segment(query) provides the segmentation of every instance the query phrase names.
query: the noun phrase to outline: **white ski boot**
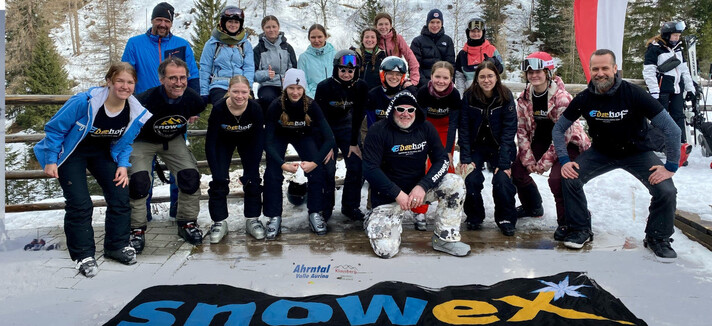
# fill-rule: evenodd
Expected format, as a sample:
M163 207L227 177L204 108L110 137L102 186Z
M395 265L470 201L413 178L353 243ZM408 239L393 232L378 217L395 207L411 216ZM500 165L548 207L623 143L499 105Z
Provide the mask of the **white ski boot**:
M262 224L258 218L254 217L255 218L246 218L246 233L252 236L256 239L260 240L265 238L265 230Z
M223 221L214 222L210 230L210 243L213 244L219 243L222 239L228 232L228 224L226 220L221 220Z

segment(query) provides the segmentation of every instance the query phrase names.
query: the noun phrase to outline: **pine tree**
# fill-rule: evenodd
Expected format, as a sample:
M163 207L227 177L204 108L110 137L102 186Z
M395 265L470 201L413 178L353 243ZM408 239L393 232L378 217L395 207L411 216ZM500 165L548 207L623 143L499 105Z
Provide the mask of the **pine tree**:
M60 57L47 33L40 33L37 38L31 57L32 59L29 65L24 69L24 85L22 92L26 94L67 94L71 86L69 81L67 72L64 69ZM59 107L56 105L33 105L31 106L18 106L8 109L8 115L15 118L15 127L21 130L30 129L41 130L46 122L55 114Z
M691 7L695 9L691 12L690 23L691 28L687 33L698 36L697 49L697 56L699 63L698 67L701 71L701 76L705 76L705 78L709 78L709 68L712 63L712 18L712 1L708 0L694 0Z
M511 4L512 0L479 0L479 1L483 8L483 19L485 20L487 28L487 37L499 50L502 55L506 48L506 37L501 33L503 25L507 19L507 15L504 9L507 5Z
M565 55L568 51L566 40L566 32L571 22L570 18L568 19L564 12L568 10L572 10L573 1L551 0L539 0L534 10L534 19L536 26L536 31L533 35L543 42L539 50L547 52L554 56Z
M225 7L227 1L215 0L194 0L194 18L195 26L194 33L191 37L191 45L197 62L199 63L204 45L210 38L213 30L219 22L220 11Z
M384 12L385 8L384 7L379 0L365 0L363 5L359 11L357 19L355 23L359 35L357 38L360 36L360 32L369 27L374 27L374 20L375 16L379 13ZM357 40L357 44L360 44L361 40Z

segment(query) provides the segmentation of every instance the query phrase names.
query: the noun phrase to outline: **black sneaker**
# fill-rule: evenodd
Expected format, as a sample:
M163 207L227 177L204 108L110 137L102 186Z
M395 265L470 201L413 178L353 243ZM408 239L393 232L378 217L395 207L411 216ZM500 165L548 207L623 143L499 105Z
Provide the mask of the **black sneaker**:
M465 221L467 230L481 230L482 228L482 222L469 221Z
M516 208L516 212L517 218L531 217L538 218L543 217L544 213L543 207L539 207L535 209L531 210L525 210L525 208L521 205Z
M654 253L657 260L661 262L668 263L674 262L677 258L677 254L671 246L673 239L669 238L656 239L654 238L646 237L644 240L644 246L650 249Z
M104 253L104 257L112 259L124 264L128 265L132 265L136 263L136 250L132 247L128 246L126 247L114 250L107 250L105 249Z
M555 241L564 241L569 232L567 226L558 226L554 233L554 237Z
M136 254L141 254L145 246L145 232L143 229L139 228L138 229L134 229L131 231L130 242L130 246L134 248Z
M364 220L365 215L364 214L361 210L357 208L351 209L346 208L346 209L342 208L341 213L345 216L354 221L360 221Z
M98 272L98 266L94 257L87 257L77 261L76 269L84 276L90 278L95 276Z
M589 230L571 230L568 234L564 239L564 245L569 248L576 249L581 249L586 242L593 241L593 233Z
M198 226L195 222L189 222L184 225L178 227L178 235L186 241L191 244L196 245L202 244L202 232Z
M503 235L508 236L514 236L515 232L515 227L513 223L509 221L506 220L498 222L498 225Z

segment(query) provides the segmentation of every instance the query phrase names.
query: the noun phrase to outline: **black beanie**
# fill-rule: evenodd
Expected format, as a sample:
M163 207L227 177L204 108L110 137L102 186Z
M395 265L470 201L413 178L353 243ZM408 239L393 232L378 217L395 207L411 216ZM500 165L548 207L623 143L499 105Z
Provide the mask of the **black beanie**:
M174 18L174 7L169 4L165 2L161 2L155 6L153 10L151 19L154 20L153 19L158 17L165 18L173 22Z
M416 97L409 91L405 90L398 93L394 96L389 104L388 109L387 108L389 115L391 110L398 106L406 104L415 107L418 112L422 109L418 103Z
M438 9L433 9L428 13L426 23L427 26L431 20L434 19L438 19L444 24L443 16L442 12Z

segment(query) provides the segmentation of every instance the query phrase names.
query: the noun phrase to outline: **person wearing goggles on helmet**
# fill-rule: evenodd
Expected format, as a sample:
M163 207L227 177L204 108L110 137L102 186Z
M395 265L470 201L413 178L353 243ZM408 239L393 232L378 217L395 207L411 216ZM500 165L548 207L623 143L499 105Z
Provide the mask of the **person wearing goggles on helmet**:
M393 26L393 19L388 13L378 13L374 19L374 27L379 31L378 47L385 51L387 56L403 57L408 63L409 73L408 80L405 82L406 86L414 85L418 85L420 78L419 63L410 47L408 45L402 36L398 34Z
M455 61L454 43L450 36L446 35L443 26L443 17L442 12L438 9L433 9L427 14L426 25L422 27L420 35L413 39L410 47L419 63L420 80L418 86L420 88L427 84L430 80L432 65L439 61L445 61L454 65Z
M306 73L307 85L306 95L313 99L315 94L318 83L328 78L332 75L333 66L332 62L336 52L332 44L327 42L328 36L325 28L319 24L313 24L308 31L308 37L311 43L306 50L299 56L298 63L298 69L302 70Z
M244 11L234 6L227 6L221 10L218 24L213 30L210 38L204 45L200 60L200 94L206 104L210 103L214 105L226 96L230 79L234 76L239 75L246 77L251 86L254 80L255 63L252 46L248 39L244 26Z
M334 158L340 149L345 160L346 170L341 205L341 213L353 220L362 220L364 216L360 209L362 170L361 154L358 137L361 121L353 117L356 108L362 113L368 92L366 83L359 79L360 58L352 50L342 50L337 52L333 60L333 76L319 83L316 91L315 100L322 110L336 141L332 154ZM324 197L325 201L323 213L323 217L327 220L331 217L335 201L335 185L336 160L332 158L325 166L326 171Z
M561 186L561 169L551 137L553 126L567 107L572 97L566 90L561 78L554 74L555 67L553 58L547 52L534 52L522 61L521 68L525 75L526 87L517 100L517 109L518 123L517 134L518 154L512 166L512 178L522 205L517 208L517 218L528 217L540 217L544 214L541 196L536 184L529 174L534 173L542 174L550 170L548 182L556 203L557 228L554 234L555 241L563 241L566 235L566 226L563 197ZM576 120L566 133L566 140L569 156L573 159L590 147L590 141L581 124Z
M280 96L282 91L282 80L286 71L290 68L297 68L297 62L296 55L292 46L288 43L284 33L280 31L280 23L276 16L268 15L262 19L261 25L263 33L258 36L259 40L258 45L254 48L255 70L255 81L260 84L257 92L258 100L265 113L272 101Z
M486 161L495 168L492 180L492 188L495 206L494 211L495 222L505 236L514 236L516 223L515 194L516 190L511 179L511 164L515 160L516 152L514 141L517 125L517 119L514 100L511 91L503 84L494 62L487 60L478 65L475 75L475 80L464 94L459 132L460 158L459 171L473 171L464 173L467 191L464 210L467 216L466 222L468 230L480 230L485 217L484 203L481 193L485 179L482 168Z
M502 58L499 52L486 38L486 25L484 20L478 19L471 19L468 23L465 33L466 33L467 41L457 56L455 62L455 84L457 89L463 92L472 84L477 66L482 62L489 59L494 63L499 74L503 73Z
M265 237L269 240L273 240L281 233L283 190L284 172L296 173L299 168L303 170L308 180L308 194L307 198L308 222L311 230L318 235L325 235L327 231L327 222L322 215L324 179L325 175L324 165L333 159L334 138L330 128L318 104L305 94L307 86L305 73L298 69L289 69L285 75L283 92L280 98L272 102L265 117L265 144L266 166L264 177L263 213L269 219L266 228ZM285 156L289 143L293 146L302 163L285 162Z
M406 63L401 57L390 56L383 60L379 69L379 75L381 82L380 87L375 87L368 92L367 101L363 109L355 112L355 117L362 121L365 115L366 120L364 125L361 128L361 139L365 139L367 130L376 122L386 117L386 110L390 101L394 95L403 90L408 90L413 94L417 94L417 89L412 86L405 87L407 68Z
M390 258L398 253L401 241L402 221L412 208L438 201L434 233L431 237L432 249L456 256L467 256L470 252L470 246L462 242L460 232L463 199L465 191L462 178L455 174L446 173L449 163L447 155L433 125L425 121L425 112L420 108L415 96L406 90L394 95L387 108L387 118L374 124L364 143L364 175L373 190L371 200L374 209L363 224L375 254L382 258ZM428 158L434 163L427 171L423 168Z
M663 24L659 34L648 40L644 61L643 76L651 96L657 99L666 109L681 130L681 151L680 166L687 166L687 158L692 148L687 142L685 127L684 101L696 101L696 91L686 61L681 40L681 34L685 28L685 22L670 21ZM663 139L661 135L659 144L662 148ZM688 94L683 97L684 90ZM684 89L680 86L684 84Z

